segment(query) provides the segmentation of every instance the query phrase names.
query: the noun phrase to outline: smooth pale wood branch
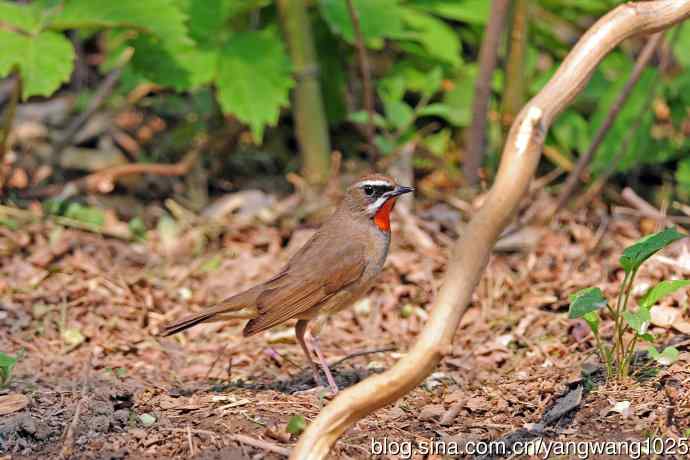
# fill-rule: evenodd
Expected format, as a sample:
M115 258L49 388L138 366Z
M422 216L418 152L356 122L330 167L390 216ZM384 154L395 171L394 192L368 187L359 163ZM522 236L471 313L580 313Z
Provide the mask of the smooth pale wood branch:
M507 138L497 177L484 205L466 227L462 236L452 250L448 270L429 319L413 348L388 371L371 377L360 383L341 392L319 415L309 426L292 452L290 459L323 459L341 434L357 421L379 408L391 403L416 387L428 376L451 346L453 337L489 258L491 250L498 236L508 223L526 192L539 160L546 132L554 119L584 87L596 66L604 56L622 41L635 35L648 34L662 30L690 16L690 0L673 0L630 3L619 6L596 22L582 37L563 62L557 72L539 94L527 103L514 122Z

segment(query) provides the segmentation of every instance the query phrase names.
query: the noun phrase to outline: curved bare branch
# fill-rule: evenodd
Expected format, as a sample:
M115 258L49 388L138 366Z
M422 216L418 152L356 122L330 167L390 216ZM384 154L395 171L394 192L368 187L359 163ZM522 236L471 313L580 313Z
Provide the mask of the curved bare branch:
M466 227L462 236L453 248L447 273L431 315L417 341L407 355L388 371L372 377L340 393L309 426L292 452L290 459L307 459L312 460L325 458L338 437L355 422L377 409L396 400L419 385L432 371L451 345L454 334L489 258L490 252L498 236L507 224L526 192L539 160L546 132L554 119L584 87L596 66L602 58L623 40L635 35L652 33L666 28L690 16L690 0L673 0L630 3L619 6L596 22L581 38L549 82L522 110L514 122L507 138L498 174L485 204Z

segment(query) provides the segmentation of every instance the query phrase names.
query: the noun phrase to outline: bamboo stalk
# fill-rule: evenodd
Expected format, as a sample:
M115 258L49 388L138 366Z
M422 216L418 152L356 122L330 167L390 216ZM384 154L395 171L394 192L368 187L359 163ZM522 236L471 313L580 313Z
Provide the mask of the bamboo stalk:
M319 79L319 69L307 7L305 0L278 0L278 5L282 24L294 69L296 80L293 97L296 134L301 150L302 174L310 184L322 184L327 181L330 170L330 141Z
M16 112L16 108L22 92L22 83L21 76L17 69L14 72L14 85L10 94L8 102L5 111L2 123L0 127L0 190L4 187L5 179L5 160L7 152L9 148L9 138Z
M515 0L512 5L512 14L509 37L508 55L506 69L505 88L503 94L501 120L504 127L509 128L524 102L526 93L526 85L525 64L527 51L529 22L529 2L525 0Z

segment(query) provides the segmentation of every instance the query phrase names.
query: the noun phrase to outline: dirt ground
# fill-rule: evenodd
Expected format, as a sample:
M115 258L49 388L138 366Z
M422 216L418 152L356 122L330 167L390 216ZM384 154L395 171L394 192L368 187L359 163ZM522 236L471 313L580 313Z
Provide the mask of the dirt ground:
M20 357L9 385L0 391L0 396L20 394L29 398L25 408L0 416L0 459L76 458L93 459L157 458L238 459L282 458L298 438L285 427L295 415L311 421L330 400L324 388L316 388L290 327L285 326L245 339L241 337L242 322L202 325L176 336L161 339L155 335L160 325L271 276L310 235L311 227L228 219L219 230L193 225L176 236L173 246L152 233L146 242L133 243L40 221L12 231L0 226L0 350ZM583 324L567 319L568 296L580 288L596 285L612 297L623 275L616 262L623 248L650 230L646 220L596 205L574 213L564 212L548 226L523 226L493 256L454 341L453 349L433 375L403 399L360 421L336 443L332 458L370 458L374 441L470 441L543 439L568 441L674 439L690 435L690 382L688 337L671 329L652 327L659 345L673 343L682 351L678 362L660 369L641 359L636 377L620 383L604 382L594 363L593 341ZM432 243L421 248L418 233L403 229L399 215L394 218L392 250L383 276L365 300L329 320L321 334L322 349L334 363L341 388L390 367L408 350L427 318L446 265L446 247L455 237L452 227L469 216L447 203L427 204L411 218ZM681 241L643 266L638 295L655 280L687 277L690 267L687 242ZM663 302L687 313L687 294L681 291ZM530 209L538 209L553 198L543 193ZM682 458L671 454L655 458Z

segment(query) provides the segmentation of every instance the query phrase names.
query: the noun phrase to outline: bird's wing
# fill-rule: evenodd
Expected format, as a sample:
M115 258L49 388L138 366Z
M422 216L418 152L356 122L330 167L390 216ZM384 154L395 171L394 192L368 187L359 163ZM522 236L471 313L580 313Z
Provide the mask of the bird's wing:
M293 259L283 272L265 284L265 290L258 296L257 305L260 315L248 322L243 332L247 336L267 329L294 317L325 301L338 292L360 278L365 268L364 245L353 241L345 241L336 249L331 247L327 248L315 239L307 250L299 252L299 260Z

